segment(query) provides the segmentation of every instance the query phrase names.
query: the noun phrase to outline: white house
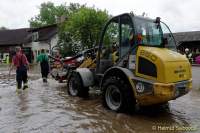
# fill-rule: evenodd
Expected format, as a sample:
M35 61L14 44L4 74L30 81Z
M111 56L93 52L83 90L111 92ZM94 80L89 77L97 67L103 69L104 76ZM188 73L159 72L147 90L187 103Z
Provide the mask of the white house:
M26 55L28 59L29 62L31 63L35 61L38 55L41 51L41 49L46 49L44 50L48 53L50 52L52 48L56 46L58 42L58 31L57 24L52 24L54 25L50 25L38 28L24 28L20 29L4 30L0 30L0 62L3 62L1 61L6 59L5 58L8 54L10 57L10 62L12 57L15 53L14 52L15 47L17 46L21 46L23 51Z
M58 31L57 26L56 24L52 25L49 25L44 27L36 28L30 30L32 42L28 43L24 45L24 49L25 48L29 49L30 47L33 53L34 60L35 62L37 57L40 53L42 48L43 49L47 52L45 53L50 53L51 49L57 45L58 41L58 33L57 35Z
M23 28L19 29L10 29L0 30L0 62L4 61L7 55L8 56L9 54L10 60L11 63L11 59L14 54L15 47L17 46L21 46L21 47L26 44L31 42L31 41L28 37L30 33L29 32L30 28ZM30 63L31 61L31 59L30 54L26 53L25 53L29 61Z

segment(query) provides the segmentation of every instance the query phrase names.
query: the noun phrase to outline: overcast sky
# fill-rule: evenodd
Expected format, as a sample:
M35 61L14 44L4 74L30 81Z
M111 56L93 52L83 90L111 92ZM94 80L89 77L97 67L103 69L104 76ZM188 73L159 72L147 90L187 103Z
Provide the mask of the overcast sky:
M20 28L29 27L28 20L39 13L39 7L42 2L50 1L58 5L62 3L66 3L68 4L71 2L75 3L86 4L89 6L94 6L100 9L105 9L110 13L108 14L117 15L126 12L133 11L135 14L140 15L145 11L149 17L154 18L160 16L162 21L166 22L173 32L189 31L193 31L200 30L200 0L0 0L0 27L4 26L12 29Z

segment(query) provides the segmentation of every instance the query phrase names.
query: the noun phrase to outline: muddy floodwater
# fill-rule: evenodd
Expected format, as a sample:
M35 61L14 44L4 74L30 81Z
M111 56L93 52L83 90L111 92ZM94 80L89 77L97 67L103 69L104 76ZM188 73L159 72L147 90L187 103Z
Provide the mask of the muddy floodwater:
M15 75L14 73L8 78L8 71L1 68L0 73L0 133L130 133L150 133L163 132L161 133L170 132L185 132L200 133L200 67L192 67L193 75L193 90L188 94L175 100L169 102L168 106L161 108L150 108L139 110L133 114L122 114L113 112L108 110L102 106L99 92L91 92L90 97L87 99L75 98L68 95L66 91L66 84L57 82L50 78L48 84L43 84L39 74L37 70L29 71L29 88L28 90L16 93L16 88Z

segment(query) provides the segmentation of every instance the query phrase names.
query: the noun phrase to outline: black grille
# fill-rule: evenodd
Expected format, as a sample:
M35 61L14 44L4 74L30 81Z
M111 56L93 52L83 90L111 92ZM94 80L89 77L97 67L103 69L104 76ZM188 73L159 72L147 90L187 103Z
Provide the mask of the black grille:
M154 77L157 77L157 70L156 65L151 62L148 60L142 57L139 57L138 72L142 74Z

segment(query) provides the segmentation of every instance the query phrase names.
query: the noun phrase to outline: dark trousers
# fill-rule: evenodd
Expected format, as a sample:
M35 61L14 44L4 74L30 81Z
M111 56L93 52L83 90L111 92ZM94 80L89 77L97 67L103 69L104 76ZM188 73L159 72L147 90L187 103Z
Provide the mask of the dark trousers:
M48 76L49 70L49 66L48 62L43 62L39 65L41 66L41 70L42 78L47 78Z
M26 85L28 80L27 79L27 70L26 66L20 66L22 67L18 67L16 71L16 78L17 84L17 88L20 89L22 88L22 81L24 85Z
M42 72L41 70L42 78L47 78L48 76L48 72L46 70L43 70Z

